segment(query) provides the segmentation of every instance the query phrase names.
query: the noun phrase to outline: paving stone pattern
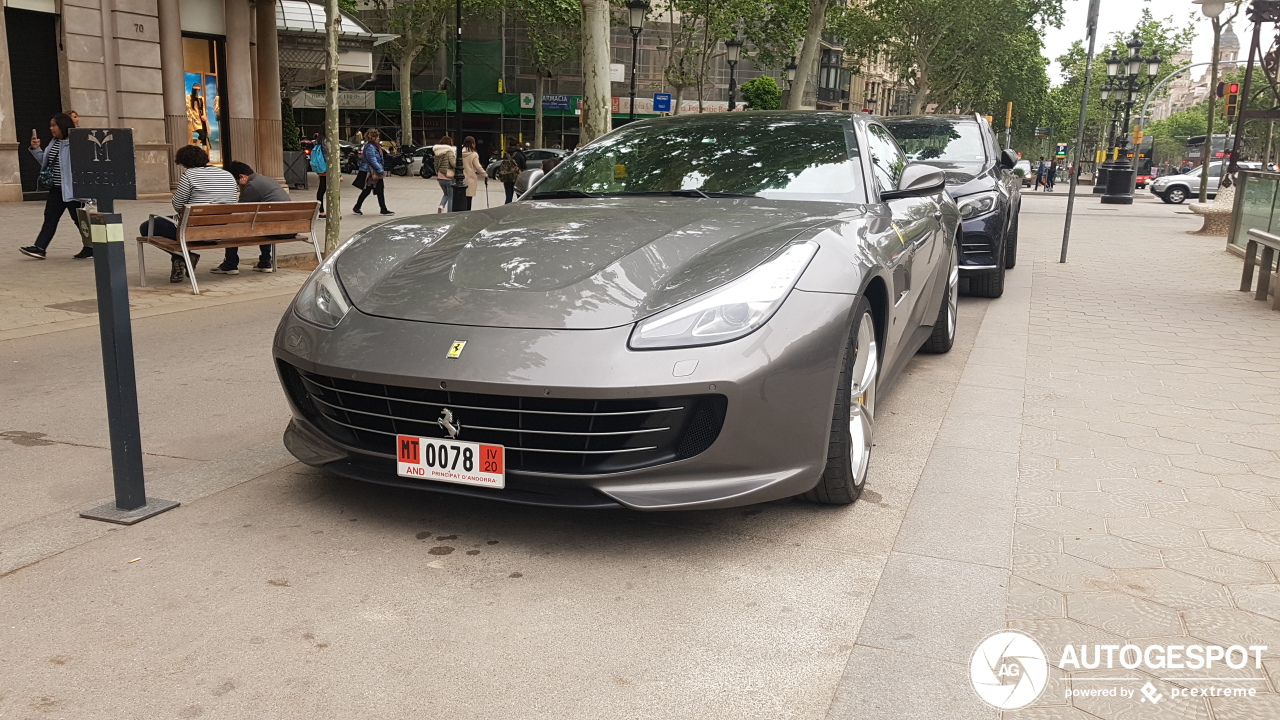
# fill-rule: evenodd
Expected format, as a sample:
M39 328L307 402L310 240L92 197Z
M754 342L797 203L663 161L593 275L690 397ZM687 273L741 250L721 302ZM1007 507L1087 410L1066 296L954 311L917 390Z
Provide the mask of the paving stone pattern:
M1007 625L1038 638L1055 664L1065 643L1268 644L1264 670L1164 671L1171 680L1120 669L1102 675L1138 677L1129 683L1091 682L1087 671L1064 677L1054 669L1050 685L1033 708L1003 714L1007 718L1042 720L1076 718L1185 718L1225 720L1280 717L1280 584L1280 314L1234 289L1241 261L1223 250L1222 239L1186 235L1195 225L1146 199L1122 211L1106 233L1088 232L1073 238L1068 265L1058 264L1061 200L1039 197L1024 203L1022 272L1034 270ZM1112 698L1065 699L1064 689L1122 685L1136 690L1148 679L1166 696L1159 704ZM1172 687L1254 687L1261 696L1247 699L1170 698ZM1188 680L1189 677L1237 677L1237 682ZM1083 212L1096 200L1085 196Z

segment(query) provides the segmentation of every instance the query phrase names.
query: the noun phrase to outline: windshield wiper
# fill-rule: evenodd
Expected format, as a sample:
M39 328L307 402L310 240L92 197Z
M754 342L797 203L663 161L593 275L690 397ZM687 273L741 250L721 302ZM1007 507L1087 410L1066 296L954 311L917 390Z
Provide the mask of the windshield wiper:
M666 191L640 191L612 193L614 195L625 196L623 195L638 196L642 195L651 196L674 196L704 198L737 197L756 197L752 195L739 193L716 192L714 191L709 192L693 188L686 188Z
M598 195L577 189L562 189L552 191L536 192L531 197L532 199L549 198L587 198L598 197Z

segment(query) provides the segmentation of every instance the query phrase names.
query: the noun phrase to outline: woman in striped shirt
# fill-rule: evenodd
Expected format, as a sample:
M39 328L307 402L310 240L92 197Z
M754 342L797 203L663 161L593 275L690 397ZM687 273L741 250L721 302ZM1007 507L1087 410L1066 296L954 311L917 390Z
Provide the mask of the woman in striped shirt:
M155 218L153 231L151 221L145 222L140 226L140 234L177 239L178 222L188 205L201 204L233 204L238 202L239 187L234 177L224 169L209 165L208 153L198 145L188 145L179 149L174 156L175 163L186 168L172 197L172 205L177 213L173 218ZM186 276L187 270L181 254L171 253L171 283L181 282ZM190 252L192 272L201 256Z
M69 132L75 126L73 120L66 114L60 113L53 116L50 121L50 129L53 139L47 148L42 148L39 138L32 136L30 151L40 163L41 174L48 170L52 177L52 184L48 191L44 213L44 221L34 245L19 248L21 253L36 259L45 259L47 249L57 229L61 217L64 211L71 217L73 223L77 222L76 211L83 204L72 197L71 159L69 149ZM92 258L92 247L86 245L74 258Z

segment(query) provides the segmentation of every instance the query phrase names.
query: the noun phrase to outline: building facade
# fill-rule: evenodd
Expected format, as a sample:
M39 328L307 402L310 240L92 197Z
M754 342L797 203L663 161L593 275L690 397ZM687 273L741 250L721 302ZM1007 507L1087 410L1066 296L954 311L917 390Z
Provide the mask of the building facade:
M1153 101L1150 120L1158 120L1167 118L1173 114L1184 111L1205 100L1209 96L1212 67L1205 66L1182 74L1169 81L1167 93L1163 97ZM1232 27L1228 25L1222 32L1219 44L1219 76L1235 70L1240 51L1240 42ZM1175 55L1165 66L1171 70L1184 67L1193 63L1192 57L1189 51L1184 51Z
M0 74L0 201L43 198L36 185L39 167L27 149L33 133L48 145L50 116L60 111L76 110L82 127L132 127L139 197L162 197L171 191L180 175L172 160L176 148L193 143L206 148L215 164L234 159L250 163L258 172L280 178L283 173L277 15L280 0L5 0L0 25L0 56L6 63Z

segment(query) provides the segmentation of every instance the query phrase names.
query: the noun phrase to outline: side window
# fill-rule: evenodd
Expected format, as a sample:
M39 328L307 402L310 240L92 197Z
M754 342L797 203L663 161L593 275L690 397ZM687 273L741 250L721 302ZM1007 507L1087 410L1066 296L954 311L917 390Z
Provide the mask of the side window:
M871 123L868 127L868 151L874 182L880 191L896 189L906 163L906 158L886 128Z
M1222 173L1223 165L1219 164L1210 166L1209 171L1209 177L1220 177Z

